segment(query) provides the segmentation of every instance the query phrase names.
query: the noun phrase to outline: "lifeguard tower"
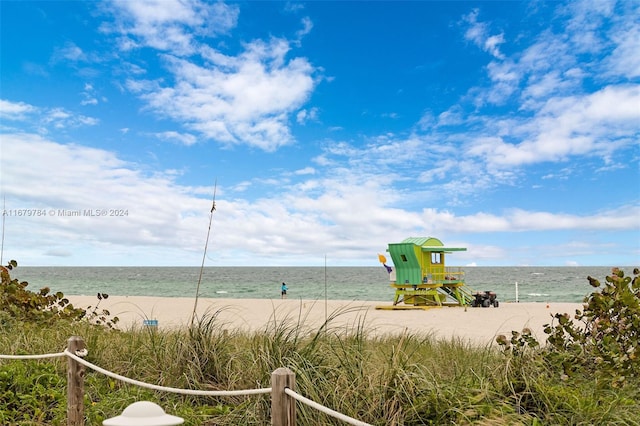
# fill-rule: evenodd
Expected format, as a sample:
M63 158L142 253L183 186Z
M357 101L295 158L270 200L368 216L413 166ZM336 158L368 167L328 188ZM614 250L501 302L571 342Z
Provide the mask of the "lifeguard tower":
M466 248L445 247L439 239L430 237L413 237L406 239L399 243L390 243L387 250L393 261L394 268L388 267L391 287L395 289L395 297L391 306L377 306L376 309L427 309L432 307L451 306L462 306L471 305L473 298L472 294L465 286L464 273L460 267L445 267L445 257L451 252L466 251ZM380 254L380 259L383 264L387 260Z

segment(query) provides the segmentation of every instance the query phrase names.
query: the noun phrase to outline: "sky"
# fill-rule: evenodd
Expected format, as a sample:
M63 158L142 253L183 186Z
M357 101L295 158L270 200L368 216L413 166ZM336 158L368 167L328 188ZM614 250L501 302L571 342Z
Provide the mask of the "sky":
M387 245L412 237L436 237L449 247L467 247L449 256L447 264L462 266L640 266L640 1L400 1L214 2L196 0L80 1L4 1L0 2L0 188L3 216L2 263L14 259L23 266L376 266Z

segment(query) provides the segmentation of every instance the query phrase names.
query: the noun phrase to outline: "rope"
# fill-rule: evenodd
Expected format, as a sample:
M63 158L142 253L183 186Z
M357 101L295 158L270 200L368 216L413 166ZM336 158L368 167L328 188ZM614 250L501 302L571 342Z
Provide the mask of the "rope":
M118 380L134 385L154 390L187 395L206 396L235 396L265 394L272 392L272 388L267 388L229 391L209 391L182 389L155 385L128 378L104 369L93 364L85 360L79 355L86 356L87 350L79 350L75 355L66 349L64 352L38 355L0 355L0 359L42 359L66 356L87 367L97 372ZM285 388L284 392L294 399L328 415L355 426L371 426L370 424L360 421L319 404L303 396L288 388Z
M352 425L361 426L373 426L369 424L358 420L343 414L321 405L297 393L289 388L285 388L284 392L288 395L295 399L320 411L328 415L343 421Z
M154 390L169 392L187 395L208 396L227 396L250 395L271 393L272 389L268 388L243 390L227 391L213 391L193 390L174 388L150 384L125 377L99 367L65 350L64 354L78 362L95 371L124 382L146 388Z
M60 353L56 353L36 355L0 355L0 359L40 359L60 357L61 357L66 355L65 351Z

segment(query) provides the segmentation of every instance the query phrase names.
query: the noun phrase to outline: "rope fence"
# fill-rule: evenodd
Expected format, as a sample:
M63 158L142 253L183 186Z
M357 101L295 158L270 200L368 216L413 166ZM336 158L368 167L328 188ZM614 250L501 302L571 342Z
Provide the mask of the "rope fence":
M262 394L271 393L272 389L268 388L228 391L210 391L183 389L150 384L123 376L104 369L93 364L76 355L71 353L67 350L65 350L64 354L79 363L97 372L112 378L126 383L153 390L187 395L202 396L236 396Z
M327 415L328 415L352 425L359 426L371 426L369 424L345 415L315 402L297 393L289 388L285 388L284 392L288 395L294 399L311 407Z
M6 355L0 354L0 359L15 360L32 360L67 357L69 361L67 376L68 382L67 397L67 426L84 426L84 367L125 383L158 391L187 395L224 397L229 396L243 396L265 394L271 394L271 426L296 426L296 406L295 401L305 404L325 414L352 425L361 426L371 426L371 425L340 413L313 401L295 392L295 374L287 368L279 368L273 372L271 378L272 386L268 388L224 391L209 391L184 389L155 385L128 378L95 365L83 359L88 353L81 338L75 336L68 339L68 346L63 352L35 355Z
M60 353L43 354L37 355L4 355L0 354L0 359L8 359L12 360L25 359L44 359L51 358L62 357L66 355L64 351Z

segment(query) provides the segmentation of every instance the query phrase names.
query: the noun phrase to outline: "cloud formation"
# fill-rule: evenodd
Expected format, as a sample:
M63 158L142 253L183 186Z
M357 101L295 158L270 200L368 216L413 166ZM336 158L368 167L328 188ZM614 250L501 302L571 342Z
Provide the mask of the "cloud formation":
M563 255L562 262L579 262L559 252L565 249L590 261L600 261L603 247L629 260L640 254L633 238L640 228L638 194L615 197L604 176L637 177L637 144L640 139L640 48L636 21L640 8L632 2L613 3L573 2L554 7L554 16L567 26L544 23L530 34L514 33L513 26L496 24L479 8L456 15L458 42L477 59L477 78L440 104L414 95L421 102L412 124L410 112L395 113L397 105L382 105L372 116L394 119L368 122L368 129L349 129L354 121L335 119L351 95L339 90L331 102L321 102L333 88L305 45L322 25L300 15L303 6L282 5L293 21L287 33L239 40L231 37L242 17L240 4L176 1L111 2L103 8L100 33L113 50L101 56L79 41L68 41L51 52L53 64L75 70L79 63L93 65L118 88L107 97L89 74L79 74L73 101L26 102L18 97L0 100L2 141L0 182L11 208L46 212L38 217L8 217L7 242L22 257L39 262L89 262L117 264L193 264L202 250L213 188L192 182L209 182L212 169L226 167L218 184L211 257L220 265L307 264L329 252L341 265L370 264L387 243L418 235L435 235L451 244L471 247L461 258L464 262L490 259L505 263L529 258L525 251ZM126 112L139 114L104 124L113 113L116 97L125 98ZM83 215L102 210L127 212L125 217ZM172 161L174 156L185 156L182 165Z
M218 2L210 3L197 0L145 0L135 1L118 0L111 2L110 10L113 14L115 21L114 25L103 25L103 31L120 34L119 45L122 50L128 50L148 47L178 55L189 55L195 52L198 48L199 43L196 38L205 36L210 37L225 34L236 25L239 11L237 6Z
M225 145L248 145L270 152L293 142L289 122L308 99L316 84L316 70L305 57L290 57L291 42L281 38L245 42L243 51L236 55L228 55L206 43L207 37L228 33L236 24L239 11L237 6L218 2L212 4L196 1L147 1L137 2L119 1L113 3L117 24L109 31L123 34L119 44L123 51L149 47L165 52L160 65L172 76L171 80L142 80L130 77L125 86L141 98L151 110L184 126L210 140ZM310 33L313 23L306 17L297 38Z

